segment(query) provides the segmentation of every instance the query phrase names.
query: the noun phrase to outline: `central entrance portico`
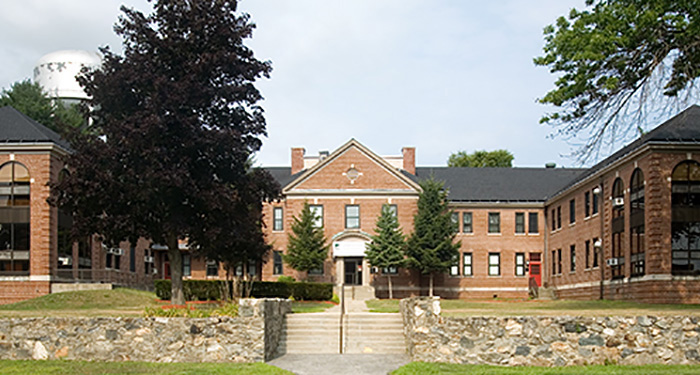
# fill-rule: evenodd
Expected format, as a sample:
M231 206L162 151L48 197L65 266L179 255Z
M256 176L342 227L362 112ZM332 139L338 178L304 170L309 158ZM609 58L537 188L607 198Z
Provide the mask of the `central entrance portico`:
M370 242L370 235L361 231L354 230L352 231L344 231L333 236L332 243L332 256L335 261L336 273L336 287L343 285L347 287L366 287L364 289L370 289L370 267L365 257L366 244ZM371 292L373 299L373 289Z

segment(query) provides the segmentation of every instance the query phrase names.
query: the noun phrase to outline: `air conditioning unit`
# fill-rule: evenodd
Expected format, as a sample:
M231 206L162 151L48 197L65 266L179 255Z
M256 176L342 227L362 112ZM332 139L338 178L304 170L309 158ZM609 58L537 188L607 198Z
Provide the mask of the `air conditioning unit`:
M107 251L115 255L122 256L124 252L123 249L119 248L112 248Z
M618 259L616 258L610 258L606 260L606 264L609 266L618 266L619 264Z
M63 266L71 266L72 264L72 257L68 256L66 257L58 257L58 262Z
M144 262L149 263L154 263L154 258L151 256L144 256Z
M622 197L617 197L613 199L613 207L620 207L624 206L624 198Z

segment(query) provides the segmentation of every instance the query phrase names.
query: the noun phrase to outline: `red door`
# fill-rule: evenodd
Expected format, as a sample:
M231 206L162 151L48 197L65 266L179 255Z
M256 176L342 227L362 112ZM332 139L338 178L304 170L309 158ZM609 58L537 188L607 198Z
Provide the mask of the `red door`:
M541 287L541 253L530 253L529 272L529 277L534 280L538 287Z
M164 262L163 269L163 278L166 279L171 279L170 270L170 266L169 262Z

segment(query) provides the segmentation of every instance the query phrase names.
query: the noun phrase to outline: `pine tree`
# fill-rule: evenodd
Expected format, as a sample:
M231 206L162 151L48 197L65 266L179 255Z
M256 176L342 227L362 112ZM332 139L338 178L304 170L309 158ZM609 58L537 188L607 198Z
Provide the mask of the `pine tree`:
M315 225L318 217L311 209L309 204L305 203L299 218L295 217L291 228L292 232L288 237L287 253L284 257L284 261L293 268L299 271L307 271L322 268L324 263L328 256L329 247L326 243L326 239L324 233L323 228Z
M404 252L405 244L405 237L399 225L398 220L395 215L391 210L389 205L385 204L377 221L375 231L377 235L371 236L372 242L367 244L366 257L371 265L383 269L393 267L397 268L403 266L405 262ZM393 300L393 290L391 278L391 273L386 273L389 289L389 298Z
M451 214L447 202L447 194L444 188L444 183L431 179L421 182L422 191L418 200L418 211L414 218L414 230L408 241L406 252L408 266L430 276L430 284L429 295L433 297L433 285L434 273L445 273L458 257L458 250L461 244L453 242L456 232L456 223L452 222Z

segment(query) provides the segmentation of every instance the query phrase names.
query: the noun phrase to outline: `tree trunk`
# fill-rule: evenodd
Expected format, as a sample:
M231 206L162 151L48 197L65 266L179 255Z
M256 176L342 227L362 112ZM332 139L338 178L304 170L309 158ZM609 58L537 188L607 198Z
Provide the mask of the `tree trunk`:
M433 297L433 273L430 273L429 291L429 296L432 297Z
M178 241L176 236L170 236L166 239L168 248L168 254L170 263L171 285L171 303L175 305L185 305L185 300L183 288L182 271L182 256L179 249Z
M388 279L389 293L389 299L393 299L393 290L391 278L391 275L387 275Z

